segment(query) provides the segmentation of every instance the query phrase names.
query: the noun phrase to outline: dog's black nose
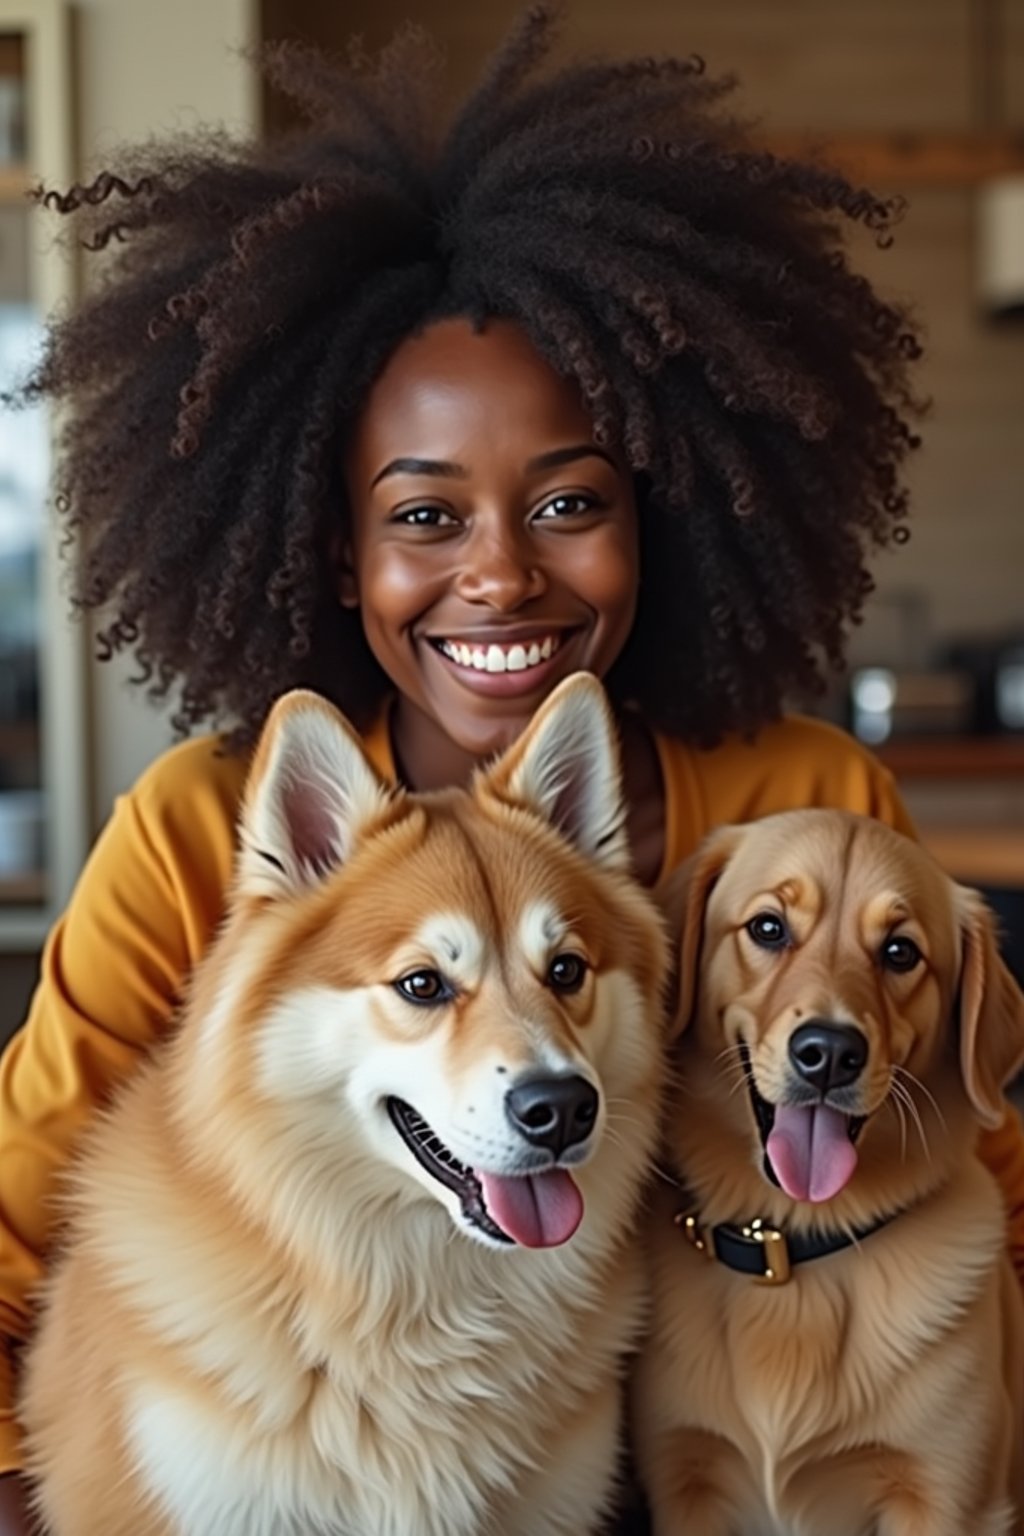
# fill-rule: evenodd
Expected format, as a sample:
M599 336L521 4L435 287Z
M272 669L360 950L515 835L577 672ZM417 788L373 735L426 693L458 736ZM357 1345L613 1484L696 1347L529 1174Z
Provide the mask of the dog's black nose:
M557 1158L568 1148L586 1139L594 1128L599 1108L599 1096L595 1088L580 1075L559 1075L533 1078L522 1082L508 1092L505 1102L506 1112L512 1125L532 1145L549 1149Z
M789 1057L799 1076L824 1094L831 1089L851 1084L860 1076L868 1060L868 1042L863 1033L854 1026L832 1024L825 1020L813 1020L794 1031L789 1041Z

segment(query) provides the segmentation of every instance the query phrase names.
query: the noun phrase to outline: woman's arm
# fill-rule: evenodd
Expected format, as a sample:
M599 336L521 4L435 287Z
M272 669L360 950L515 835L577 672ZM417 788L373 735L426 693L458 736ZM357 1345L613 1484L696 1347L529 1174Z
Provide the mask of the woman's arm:
M982 1134L978 1147L979 1155L999 1183L1007 1209L1010 1254L1020 1282L1024 1288L1024 1125L1019 1114L1008 1104L1006 1116L1000 1128Z
M0 1475L0 1536L34 1536L38 1529L33 1523L30 1517L26 1486L22 1477L16 1473Z
M80 1131L171 1019L186 974L203 951L220 916L232 859L234 798L241 785L241 769L214 758L211 745L196 742L167 754L119 804L88 862L67 910L46 941L38 987L26 1022L0 1059L0 1325L8 1367L0 1385L0 1472L17 1468L20 1459L12 1393L13 1349L29 1336L29 1297L44 1272L46 1249L55 1228L54 1191Z

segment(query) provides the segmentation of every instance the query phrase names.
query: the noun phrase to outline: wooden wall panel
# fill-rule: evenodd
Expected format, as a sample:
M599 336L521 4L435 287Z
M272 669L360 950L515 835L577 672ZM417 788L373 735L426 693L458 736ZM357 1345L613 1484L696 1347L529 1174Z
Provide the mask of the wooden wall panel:
M968 42L968 10L965 0L862 0L855 5L833 0L647 0L580 0L570 8L563 34L566 52L657 53L701 53L715 73L736 72L742 81L744 106L780 128L963 128L969 124L971 79L962 65ZM480 60L494 47L522 8L518 0L430 0L349 0L340 6L329 0L264 0L266 34L306 33L341 49L355 31L372 47L381 44L407 16L425 25L443 42L449 59L448 79L456 96L474 79Z
M924 326L926 351L919 375L922 390L934 403L923 431L924 444L913 464L913 536L908 546L878 564L879 590L911 589L920 592L926 604L930 631L937 637L963 631L993 633L1024 623L1024 323L993 323L982 315L975 294L975 230L971 193L959 190L931 191L915 195L892 250L881 252L864 239L855 242L856 262L888 294L912 302ZM870 628L860 648L872 641Z
M1024 0L1002 0L1004 37L1002 79L1005 118L1008 125L1024 131Z

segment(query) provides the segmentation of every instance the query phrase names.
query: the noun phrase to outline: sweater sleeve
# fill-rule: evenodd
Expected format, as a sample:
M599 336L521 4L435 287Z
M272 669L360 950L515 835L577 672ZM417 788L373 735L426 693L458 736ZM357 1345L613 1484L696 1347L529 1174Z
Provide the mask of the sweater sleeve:
M979 1141L978 1152L983 1162L998 1181L1007 1210L1009 1251L1020 1283L1024 1288L1024 1124L1016 1110L1008 1105L1004 1121L996 1130L984 1132Z
M27 1337L31 1318L31 1294L44 1272L46 1248L57 1224L53 1193L80 1131L171 1019L185 976L206 945L219 917L231 864L234 788L241 773L227 760L217 759L208 742L192 742L167 754L119 803L87 862L68 908L49 935L29 1016L0 1059L0 1328L4 1345L0 1383L0 1472L19 1465L17 1432L13 1409L13 1368L18 1344Z
M694 754L692 762L703 805L704 832L728 822L746 822L777 812L806 808L836 808L876 818L908 836L915 836L914 826L891 773L862 745L846 733L826 722L792 715L770 725L751 741L732 738L711 752Z

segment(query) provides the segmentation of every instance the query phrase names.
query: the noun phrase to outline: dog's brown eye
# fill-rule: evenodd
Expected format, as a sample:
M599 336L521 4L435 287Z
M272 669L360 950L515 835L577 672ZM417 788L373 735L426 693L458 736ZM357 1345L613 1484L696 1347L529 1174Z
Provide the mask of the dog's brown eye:
M550 964L547 979L549 985L559 991L569 993L579 990L585 978L587 968L584 959L574 954L563 954L555 957Z
M439 972L427 969L410 973L398 979L394 985L403 997L414 1003L424 1005L438 1004L449 1000L453 995L451 988Z
M882 963L887 969L899 973L905 973L914 969L922 958L919 948L912 940L906 937L890 937L883 946L881 956Z
M766 911L757 914L746 923L746 930L754 942L761 947L768 949L781 949L787 947L792 940L787 924L777 913Z

